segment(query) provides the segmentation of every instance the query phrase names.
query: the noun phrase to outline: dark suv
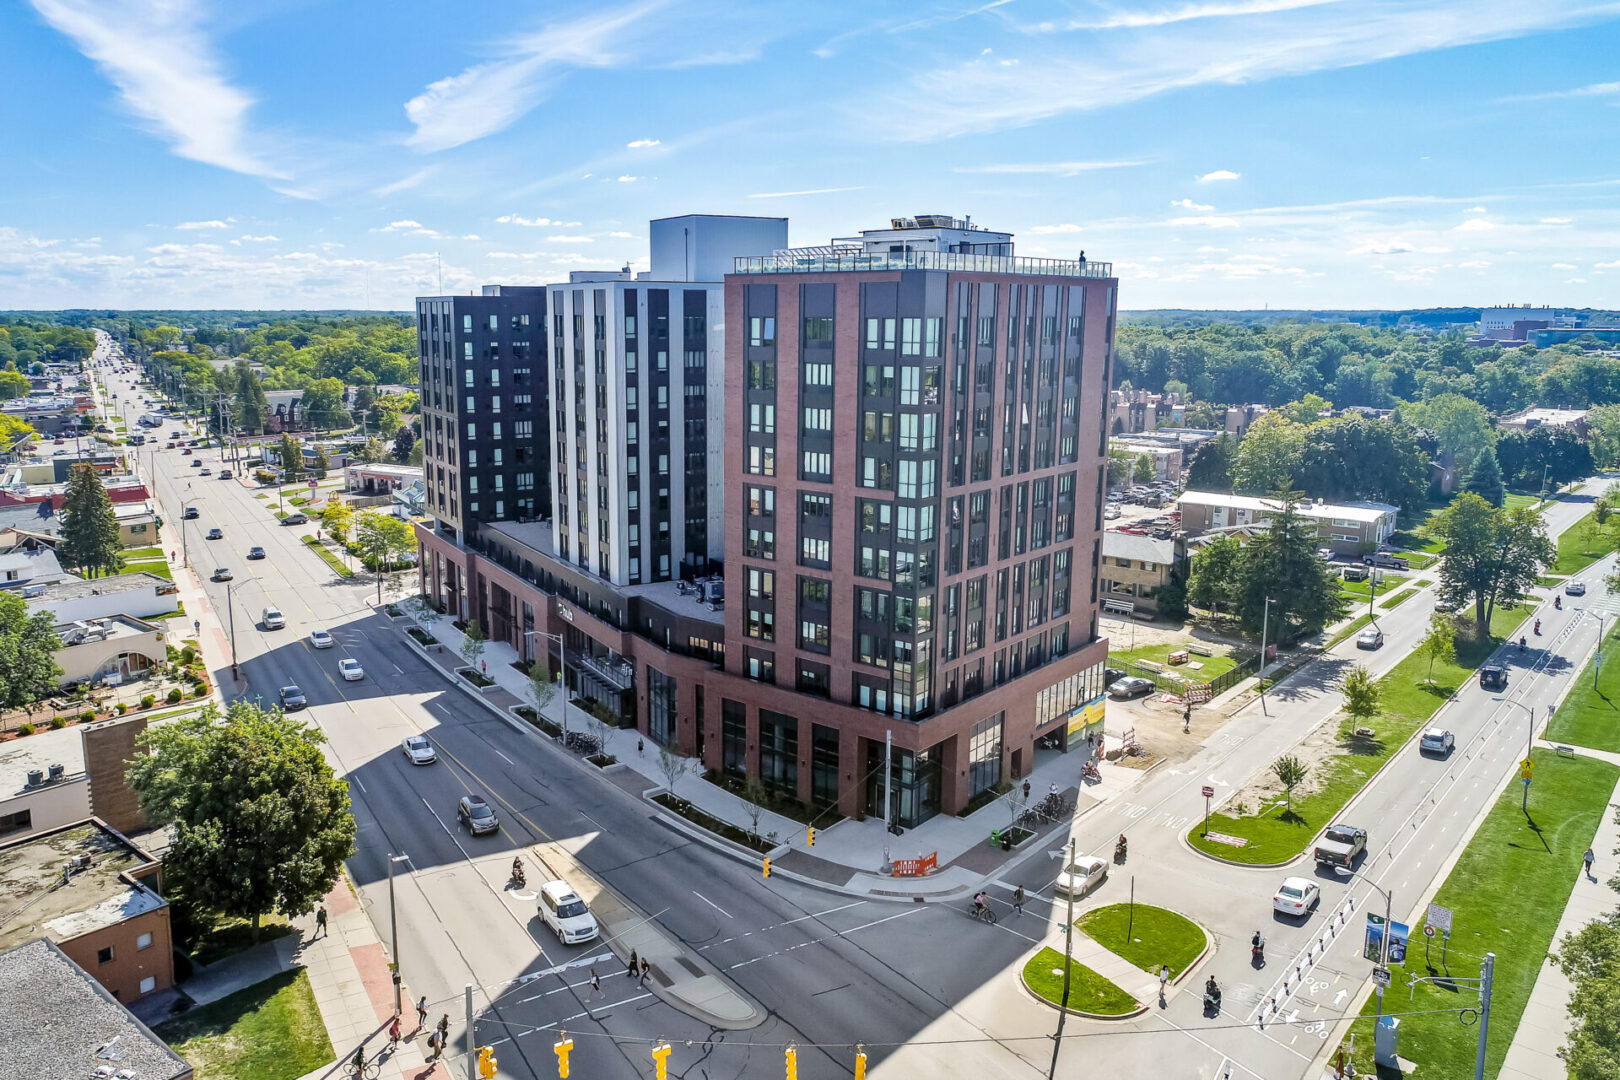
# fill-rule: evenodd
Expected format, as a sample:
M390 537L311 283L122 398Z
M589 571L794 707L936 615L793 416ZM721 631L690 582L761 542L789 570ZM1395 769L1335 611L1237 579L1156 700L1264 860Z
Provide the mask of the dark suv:
M296 685L282 686L279 691L281 706L286 711L293 711L302 709L306 707L307 701L303 691Z
M491 807L479 795L465 795L458 802L457 817L459 822L467 827L470 833L475 835L497 831L499 824L498 819Z

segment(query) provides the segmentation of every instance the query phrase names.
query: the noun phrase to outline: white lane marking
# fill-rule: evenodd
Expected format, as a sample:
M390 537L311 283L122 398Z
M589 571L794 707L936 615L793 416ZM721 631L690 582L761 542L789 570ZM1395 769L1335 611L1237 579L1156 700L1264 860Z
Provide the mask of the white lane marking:
M491 746L490 749L510 765L515 767L515 763L503 753Z
M866 904L868 902L863 900L838 906L790 920L777 925L784 926L833 913Z
M733 918L730 914L724 910L697 891L693 890L693 894L727 918Z
M652 993L646 993L601 1006L595 1010L588 1008L582 1012L550 1022L547 1026L552 1027L560 1026L581 1018L593 1017L603 1010L609 1010L653 997Z

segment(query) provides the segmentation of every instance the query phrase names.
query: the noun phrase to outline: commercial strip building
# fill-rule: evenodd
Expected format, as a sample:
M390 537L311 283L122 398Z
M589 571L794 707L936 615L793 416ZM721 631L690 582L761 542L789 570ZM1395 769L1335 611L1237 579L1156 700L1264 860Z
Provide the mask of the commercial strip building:
M1586 419L1589 410L1540 407L1530 407L1518 412L1501 417L1495 422L1498 427L1527 431L1538 427L1557 428L1567 428L1584 437L1587 428Z
M1328 504L1318 499L1298 502L1296 508L1301 517L1315 521L1321 545L1340 555L1356 556L1386 543L1396 531L1399 507L1373 502L1359 502L1351 504ZM1211 531L1261 523L1280 512L1283 504L1276 499L1211 492L1186 491L1178 498L1182 530L1194 536Z
M598 700L656 744L671 742L725 778L756 777L779 794L849 814L880 813L885 741L892 738L891 811L902 826L963 808L978 794L1033 768L1037 736L1061 731L1101 694L1106 643L1098 637L1097 589L1107 410L1117 286L1109 264L1014 257L1011 236L941 216L918 216L826 247L726 253L727 245L757 243L752 228L706 231L707 218L654 229L650 278L579 281L551 288L564 341L551 340L557 444L557 515L551 523L485 520L470 538L466 518L449 516L451 468L429 470L431 527L418 526L422 590L453 614L479 618L488 636L561 666L552 633L565 641L569 693ZM662 496L663 470L645 434L696 416L666 416L647 376L658 369L646 322L656 281L680 285L683 332L688 292L704 296L704 450L698 457L695 431L669 453L669 581L639 513ZM719 581L674 539L696 516L673 508L703 460L707 560L725 559ZM688 289L669 264L698 284L728 254L719 322L710 287ZM635 403L598 404L597 387L636 386ZM631 524L641 524L639 557L631 554ZM680 397L696 396L697 378L686 377Z

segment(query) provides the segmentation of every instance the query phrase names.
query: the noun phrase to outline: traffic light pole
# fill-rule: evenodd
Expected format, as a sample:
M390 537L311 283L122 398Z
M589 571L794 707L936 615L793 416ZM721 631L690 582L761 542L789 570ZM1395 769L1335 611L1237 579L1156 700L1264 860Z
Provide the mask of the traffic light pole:
M1073 892L1072 869L1076 855L1076 840L1071 836L1066 857L1065 871L1071 874L1070 886L1067 890L1067 905L1064 930L1065 960L1063 975L1063 990L1051 1061L1047 1080L1055 1080L1065 1021L1068 1011L1071 983L1073 919Z
M476 1060L477 1056L475 1047L473 1005L473 984L467 982L464 989L464 999L466 1022L466 1076L467 1080L477 1080L476 1067Z

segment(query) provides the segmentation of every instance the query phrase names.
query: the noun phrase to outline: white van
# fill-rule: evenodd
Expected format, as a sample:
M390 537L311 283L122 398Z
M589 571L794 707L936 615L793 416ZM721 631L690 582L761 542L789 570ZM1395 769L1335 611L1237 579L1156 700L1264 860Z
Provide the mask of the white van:
M279 609L273 606L266 606L262 613L262 621L265 628L271 630L282 629L285 625L285 617Z
M537 906L540 919L554 931L562 943L571 944L590 941L598 937L599 927L586 902L562 880L545 883L539 891Z

